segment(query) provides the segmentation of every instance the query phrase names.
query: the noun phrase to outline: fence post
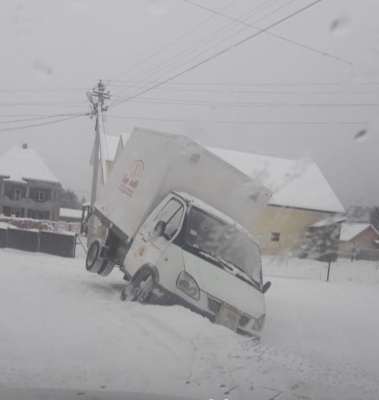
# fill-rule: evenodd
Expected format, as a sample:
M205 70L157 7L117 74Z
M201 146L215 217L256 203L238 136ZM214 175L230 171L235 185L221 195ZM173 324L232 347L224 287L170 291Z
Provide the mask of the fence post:
M330 254L329 257L329 262L328 266L327 277L326 281L329 282L330 271L331 267L332 254Z

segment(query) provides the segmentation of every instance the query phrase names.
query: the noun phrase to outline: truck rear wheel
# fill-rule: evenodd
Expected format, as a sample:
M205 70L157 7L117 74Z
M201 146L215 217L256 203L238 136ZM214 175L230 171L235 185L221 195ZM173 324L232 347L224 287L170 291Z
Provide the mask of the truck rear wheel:
M155 284L155 279L154 275L152 271L142 271L141 273L136 275L133 279L131 283L126 286L121 293L120 299L123 301L137 301L140 303L146 303L150 300Z
M114 267L113 263L110 262L106 260L105 259L101 267L97 273L99 275L105 277L109 275L112 271Z
M100 242L96 241L91 244L91 245L88 251L86 261L86 270L93 273L97 273L101 268L102 264L99 259L100 247L99 243Z

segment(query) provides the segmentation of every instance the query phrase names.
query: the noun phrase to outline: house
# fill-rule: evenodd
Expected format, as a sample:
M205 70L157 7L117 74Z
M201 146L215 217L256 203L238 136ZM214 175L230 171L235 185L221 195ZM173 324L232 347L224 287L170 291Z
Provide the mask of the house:
M0 156L0 214L11 217L12 216L24 218L57 220L59 215L60 201L62 186L60 182L54 175L43 161L37 151L24 144L21 148L13 147Z
M129 134L121 134L119 135L102 135L103 140L101 144L100 151L100 158L103 164L99 170L98 187L101 187L112 169L115 162L120 154L124 148L126 143L130 136ZM90 161L90 165L93 166L94 164L94 146L93 148ZM102 174L103 168L105 172L105 180L103 179Z
M345 212L344 208L319 168L314 162L300 161L271 157L247 153L211 148L213 152L248 175L255 178L272 190L273 194L263 212L259 217L257 223L257 237L260 243L262 252L266 254L277 254L285 252L296 255L304 252L304 241L309 239L309 228L318 222L338 217ZM337 224L341 222L339 218Z
M379 233L370 223L343 223L341 229L339 248L339 255L342 257L353 258L357 257L360 253L369 252L373 252L379 248Z
M304 242L311 243L310 232L315 231L313 225L322 221L335 221L336 226L332 230L334 236L339 236L341 216L346 211L317 165L313 162L299 161L265 156L216 148L207 148L212 152L246 174L258 180L274 192L263 212L259 215L257 223L257 238L260 243L262 252L266 254L278 254L284 252L291 253L295 255L304 254ZM116 151L112 153L115 161L125 146L129 136L121 134L118 138L118 145Z

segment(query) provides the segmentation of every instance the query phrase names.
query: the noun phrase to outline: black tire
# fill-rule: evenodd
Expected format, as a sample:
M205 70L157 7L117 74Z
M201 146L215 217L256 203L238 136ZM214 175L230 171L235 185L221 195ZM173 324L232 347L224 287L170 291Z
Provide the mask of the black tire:
M97 273L99 275L103 277L110 275L110 274L113 270L114 266L114 264L106 260L105 259L101 267Z
M132 280L122 291L120 297L121 301L136 301L140 303L148 303L150 299L154 289L156 281L153 272L150 270L146 271L143 271L135 276Z
M102 264L99 260L100 246L98 241L94 241L91 245L88 251L86 259L86 270L93 273L97 273L101 268Z

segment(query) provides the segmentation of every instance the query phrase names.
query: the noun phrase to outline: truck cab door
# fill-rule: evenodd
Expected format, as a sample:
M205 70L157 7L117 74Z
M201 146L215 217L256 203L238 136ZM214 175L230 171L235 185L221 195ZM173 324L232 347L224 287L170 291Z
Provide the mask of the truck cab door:
M170 244L178 232L182 222L184 214L185 204L179 198L171 197L158 207L155 212L150 216L153 218L149 218L140 231L141 234L145 240L155 247L162 253L163 253Z
M132 247L129 252L128 260L125 260L125 267L132 276L143 264L150 264L156 266L163 253L172 242L180 230L184 216L186 205L181 199L171 196L161 202L159 206L152 212L135 237Z

